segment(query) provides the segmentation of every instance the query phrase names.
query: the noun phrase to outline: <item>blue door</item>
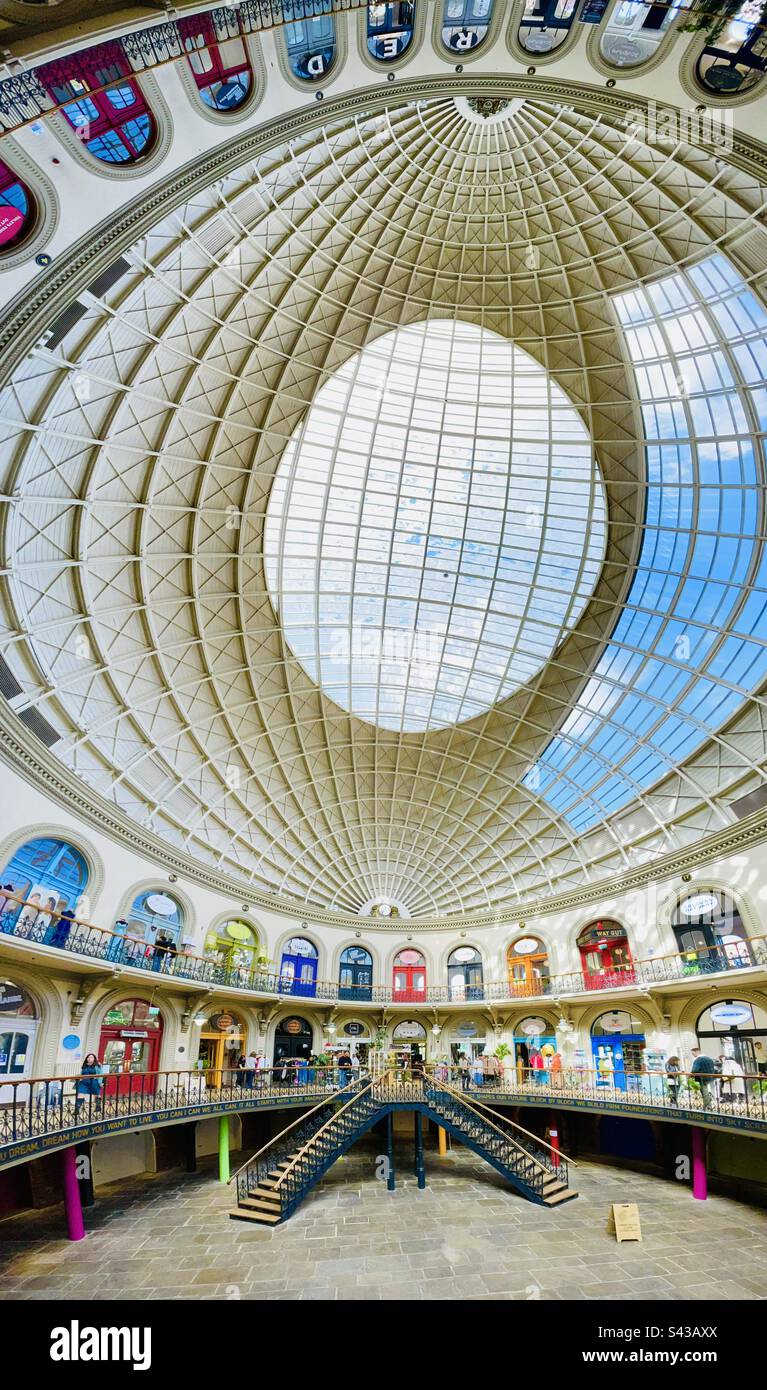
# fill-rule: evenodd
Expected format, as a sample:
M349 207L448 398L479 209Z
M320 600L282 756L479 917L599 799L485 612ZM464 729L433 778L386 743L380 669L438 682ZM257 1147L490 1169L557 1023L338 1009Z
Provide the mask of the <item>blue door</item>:
M339 999L371 1001L372 997L372 957L364 948L350 947L341 954L338 995Z

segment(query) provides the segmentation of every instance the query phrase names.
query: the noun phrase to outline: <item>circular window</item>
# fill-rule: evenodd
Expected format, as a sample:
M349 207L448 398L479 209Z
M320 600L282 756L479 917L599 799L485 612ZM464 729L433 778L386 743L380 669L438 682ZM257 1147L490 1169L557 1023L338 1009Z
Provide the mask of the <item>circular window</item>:
M540 364L500 335L465 322L433 320L386 333L350 359L321 386L310 409L291 437L275 476L266 517L263 556L268 586L289 647L309 677L338 705L364 721L392 731L424 731L468 720L511 695L535 677L582 613L598 579L606 542L606 497L588 433L576 409Z

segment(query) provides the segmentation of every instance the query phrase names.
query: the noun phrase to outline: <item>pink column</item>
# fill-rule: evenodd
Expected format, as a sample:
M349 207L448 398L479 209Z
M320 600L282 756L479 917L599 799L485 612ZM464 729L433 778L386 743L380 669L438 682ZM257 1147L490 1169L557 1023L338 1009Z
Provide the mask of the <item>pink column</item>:
M692 1185L693 1197L699 1200L707 1200L706 1142L704 1130L694 1126L691 1130L692 1144Z
M81 1201L76 1168L77 1159L76 1148L72 1146L62 1151L63 1187L65 1211L69 1239L73 1241L81 1240L86 1236L82 1214Z

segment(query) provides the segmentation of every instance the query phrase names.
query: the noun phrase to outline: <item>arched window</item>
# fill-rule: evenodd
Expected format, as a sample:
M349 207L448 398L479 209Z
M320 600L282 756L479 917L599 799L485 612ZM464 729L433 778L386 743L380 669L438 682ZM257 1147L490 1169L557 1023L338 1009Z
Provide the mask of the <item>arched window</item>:
M312 997L316 996L316 988L318 965L318 954L316 946L306 938L294 937L289 940L283 949L280 967L280 991L297 995Z
M725 892L704 889L692 892L679 901L673 914L672 925L683 960L684 975L696 975L753 965L754 961L740 913L731 895Z
M233 9L221 8L188 18L180 18L177 22L189 63L202 101L213 109L226 112L238 109L246 99L252 87L252 72L243 36L240 32L237 14Z
M668 3L643 3L639 0L620 0L607 21L600 39L600 52L607 61L618 67L630 67L644 62L655 54L666 32L677 15L684 0L672 0Z
M325 76L332 66L336 55L335 22L331 14L309 16L285 25L285 40L289 65L295 76L303 80L315 81ZM300 8L296 5L293 9L294 13Z
M548 53L558 47L566 38L574 20L577 0L526 0L524 13L519 26L518 39L522 48L531 53L538 54Z
M342 953L340 963L339 988L339 998L354 1000L370 1000L372 996L372 955L363 947L348 947Z
M109 1071L105 1094L135 1094L154 1090L159 1066L160 1049L163 1030L163 1019L159 1008L142 998L132 998L111 1007L103 1017L99 1043L98 1058Z
M34 214L34 202L27 188L9 168L5 163L0 160L0 253L13 249L22 241L29 230Z
M494 0L443 0L442 41L451 52L466 52L477 48L486 38L492 17Z
M247 923L237 920L232 920L208 933L205 942L205 954L218 963L226 974L234 976L233 983L241 983L243 979L248 978L259 963L259 943L257 934Z
M161 968L166 955L162 948L165 942L172 943L174 956L183 924L183 911L175 898L157 888L142 893L136 897L130 909L125 935L128 940L128 954L130 959L130 942L134 943L133 951L134 963L147 963L157 970ZM147 951L147 947L161 949Z
M484 998L482 957L474 947L458 947L451 952L448 961L448 986L451 1000L480 999Z
M395 60L403 54L412 41L415 13L415 0L395 0L394 3L368 3L367 40L368 50L375 59L385 62Z
M394 961L393 980L393 1002L422 1002L426 1000L426 970L425 959L419 951L412 949L404 949L397 954Z
M696 1024L696 1031L701 1051L715 1059L723 1055L738 1062L746 1075L761 1079L767 1078L767 1011L740 999L725 999L712 1004L701 1013Z
M31 998L22 988L9 979L0 979L0 1080L17 1081L25 1077L34 1075L33 1062L34 1045L37 1026L37 1011ZM0 1103L14 1099L14 1089L0 1085ZM24 1098L17 1091L16 1098ZM27 1095L29 1088L24 1088Z
M57 915L68 911L73 916L88 883L88 868L83 855L68 842L52 838L41 838L27 842L17 850L2 872L0 903L0 930L63 948L67 944L70 922L59 924Z
M723 95L743 92L753 87L767 69L767 29L760 24L762 5L760 0L747 0L712 43L705 46L696 64L696 76L703 86L714 93Z
M119 42L111 41L74 55L43 65L36 70L36 76L91 154L100 161L113 164L134 162L148 153L155 141L157 130L154 118L133 75L130 65Z
M645 1038L643 1024L624 1010L616 1010L600 1015L593 1023L591 1029L592 1049L595 1074L595 1083L597 1087L635 1090L640 1088L644 1061Z
M515 997L538 996L548 993L550 989L550 979L548 958L545 946L537 938L523 937L510 945L507 954L508 977L510 993Z
M613 920L604 920L591 923L579 934L578 942L585 985L588 990L619 987L634 982L635 973L625 927Z

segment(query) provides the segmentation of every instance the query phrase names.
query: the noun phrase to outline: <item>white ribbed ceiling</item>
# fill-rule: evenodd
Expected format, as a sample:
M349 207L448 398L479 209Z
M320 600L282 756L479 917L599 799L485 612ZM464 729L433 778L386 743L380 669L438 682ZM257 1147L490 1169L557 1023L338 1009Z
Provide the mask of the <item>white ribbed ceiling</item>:
M682 656L666 641L669 595L631 599L648 620L619 673L602 678L598 664L626 602L649 522L655 434L638 398L667 389L675 374L639 380L628 361L626 325L644 312L616 295L673 274L700 303L736 293L730 281L710 291L684 269L722 249L754 287L767 260L758 224L764 191L753 178L698 150L640 143L614 122L543 102L517 102L488 122L448 98L337 121L271 151L191 199L133 247L129 271L52 350L41 345L20 365L2 400L6 493L14 496L5 533L3 655L22 691L10 702L18 712L36 710L59 736L50 752L135 821L243 887L347 913L384 898L421 917L510 908L521 897L592 881L686 844L734 819L728 802L761 784L764 732L760 666L710 665L708 681L732 696L725 712L738 723L721 737L713 702L680 771L665 744L642 772L656 725L636 718L588 735L596 767L626 764L621 795L588 790L590 814L581 818L546 788L554 775L578 788L577 726L566 734L571 765L551 740L584 690L589 718L617 707L604 693L640 680L642 643L656 642L649 702L685 711L690 688L663 683L660 667L696 672L696 652ZM264 568L264 526L274 474L311 419L311 409L368 346L404 330L421 335L429 322L464 325L458 336L497 335L566 408L604 489L607 533L574 534L566 562L587 575L576 607L558 606L550 658L504 686L503 667L473 706L461 697L434 719L440 673L409 727L398 696L393 719L370 718L381 705L356 706L348 671L344 699L292 639L276 579L273 605ZM762 478L759 402L743 364L723 313L710 328L737 378L743 408L729 429ZM710 381L677 389L696 465L677 469L677 484L697 498L707 478L693 393L713 389ZM663 326L675 308L653 300L640 335L676 360L683 350ZM764 589L756 551L743 569L720 540L717 559L754 600ZM687 544L658 552L658 563L688 579L697 551ZM324 622L313 585L305 598L317 654ZM758 511L744 510L734 529L751 548ZM497 635L508 656L526 637L504 629L502 609ZM696 529L682 507L671 525L677 539ZM752 475L741 468L734 485L753 495ZM535 426L538 440L555 432L549 414ZM732 539L732 519L722 513L718 529ZM738 606L727 609L726 630L737 627ZM354 588L345 580L344 626ZM744 352L762 333L756 316ZM614 805L621 817L596 823Z

